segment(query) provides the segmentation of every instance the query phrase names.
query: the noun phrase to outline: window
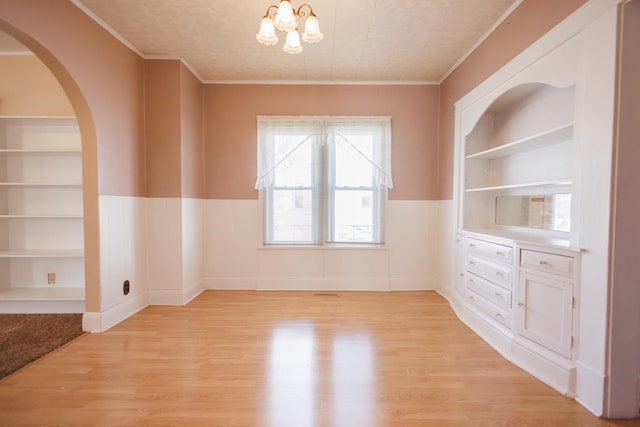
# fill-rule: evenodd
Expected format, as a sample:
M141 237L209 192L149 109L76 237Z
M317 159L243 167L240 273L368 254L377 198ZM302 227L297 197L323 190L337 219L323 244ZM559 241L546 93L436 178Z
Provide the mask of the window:
M255 188L261 190L264 202L264 241L268 244L376 243L383 243L383 211L386 189L392 187L390 164L390 117L273 117L259 116L258 121L258 176Z

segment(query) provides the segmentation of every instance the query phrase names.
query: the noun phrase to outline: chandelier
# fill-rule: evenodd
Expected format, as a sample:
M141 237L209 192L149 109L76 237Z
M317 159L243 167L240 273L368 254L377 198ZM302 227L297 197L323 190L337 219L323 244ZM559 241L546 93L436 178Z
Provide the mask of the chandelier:
M278 38L275 33L275 27L280 30L286 32L286 38L283 50L288 53L293 54L301 53L303 49L300 42L300 35L297 28L297 18L306 18L302 40L308 43L313 43L321 41L324 35L320 32L318 21L310 5L305 3L299 6L297 10L292 6L289 0L281 0L278 6L273 5L269 6L261 22L260 31L256 36L257 40L261 43L267 45L273 45L278 42Z

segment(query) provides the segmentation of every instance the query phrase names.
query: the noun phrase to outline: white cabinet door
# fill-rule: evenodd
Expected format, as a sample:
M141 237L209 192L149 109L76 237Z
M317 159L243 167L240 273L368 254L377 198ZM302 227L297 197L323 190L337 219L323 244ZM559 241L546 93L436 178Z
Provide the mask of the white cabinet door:
M518 303L518 322L517 326L518 334L567 358L571 358L572 335L573 283L526 272L520 272Z

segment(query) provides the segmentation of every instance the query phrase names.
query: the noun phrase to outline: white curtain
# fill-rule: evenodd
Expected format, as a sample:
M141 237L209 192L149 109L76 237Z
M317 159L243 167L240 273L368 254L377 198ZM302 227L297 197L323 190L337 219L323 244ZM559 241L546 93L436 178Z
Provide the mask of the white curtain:
M387 116L363 117L330 117L288 116L284 117L276 116L257 116L257 134L258 138L257 157L257 176L255 188L261 190L273 184L277 167L281 164L299 148L306 144L324 144L345 143L350 145L356 153L372 165L376 182L389 188L393 188L391 169L391 118ZM274 138L276 134L297 135L296 143L290 145L290 151L276 157L274 150ZM374 134L374 148L372 153L367 154L358 149L357 145L350 141L350 136L360 134L364 132Z

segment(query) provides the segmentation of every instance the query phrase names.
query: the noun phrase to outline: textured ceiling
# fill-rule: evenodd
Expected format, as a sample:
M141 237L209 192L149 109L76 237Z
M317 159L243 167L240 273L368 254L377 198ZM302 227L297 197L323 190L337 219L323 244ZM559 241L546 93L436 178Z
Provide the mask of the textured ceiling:
M279 43L274 46L263 46L255 38L261 19L269 5L278 4L278 0L72 0L75 4L107 25L145 56L162 55L181 57L206 81L440 81L446 74L504 14L518 0L308 0L319 20L324 40L315 44L302 43L304 50L300 55L290 55L281 50L285 37L278 31ZM292 6L297 7L303 2L292 0Z

